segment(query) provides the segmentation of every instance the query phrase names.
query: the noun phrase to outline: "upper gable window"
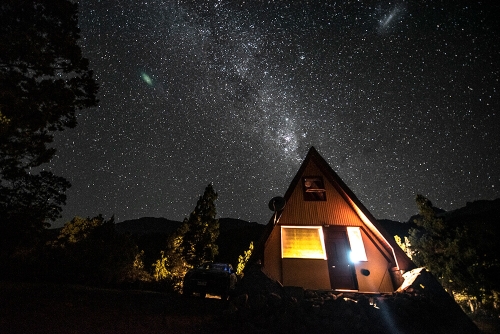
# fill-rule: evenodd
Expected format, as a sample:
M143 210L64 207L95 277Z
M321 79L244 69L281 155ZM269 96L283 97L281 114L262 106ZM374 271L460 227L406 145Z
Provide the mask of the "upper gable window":
M324 185L323 178L318 176L318 177L303 177L304 200L309 201L326 201L326 191Z

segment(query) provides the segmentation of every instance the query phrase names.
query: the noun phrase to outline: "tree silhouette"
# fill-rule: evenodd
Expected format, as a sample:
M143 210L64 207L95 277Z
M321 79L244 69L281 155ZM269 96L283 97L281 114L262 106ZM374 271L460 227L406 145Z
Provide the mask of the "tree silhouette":
M56 150L49 146L56 132L76 126L76 111L96 105L97 86L88 67L88 61L82 55L80 47L77 42L80 37L77 22L77 4L67 0L38 0L30 1L4 0L0 6L0 98L0 211L2 234L0 252L22 245L26 246L33 242L34 236L46 227L48 221L58 218L66 199L64 192L70 185L66 180L47 171L39 173L35 172L39 166L50 161Z
M135 243L128 235L118 233L115 228L114 217L106 221L101 214L92 218L75 217L62 228L56 240L51 243L51 253L53 258L58 259L51 264L58 276L56 279L68 282L94 285L113 284L140 280L146 277L141 260L142 254Z
M418 227L410 229L409 234L409 239L412 250L412 259L417 265L426 267L439 278L440 278L446 287L446 282L450 281L450 274L447 270L446 266L449 261L447 253L447 249L451 239L450 229L446 227L443 218L436 215L436 210L433 206L431 201L421 195L416 195L416 201L419 211L419 218L413 220Z
M412 254L412 259L418 266L424 266L438 278L447 291L455 297L459 295L468 298L472 311L489 300L498 307L498 294L500 287L498 280L500 273L500 253L497 241L500 235L497 228L499 211L480 207L480 203L475 205L477 212L471 213L467 207L462 210L447 213L434 207L430 200L421 195L417 195L416 200L419 210L419 218L413 220L418 227L410 229L409 242ZM472 305L471 299L477 301L476 305Z

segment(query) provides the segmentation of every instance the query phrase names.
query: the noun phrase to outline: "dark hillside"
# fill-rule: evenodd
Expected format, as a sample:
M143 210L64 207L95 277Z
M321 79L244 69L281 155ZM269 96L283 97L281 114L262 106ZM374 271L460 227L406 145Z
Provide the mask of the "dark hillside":
M494 200L479 200L472 202L468 202L466 206L452 211L445 211L438 208L434 208L438 216L441 217L455 225L461 225L465 224L474 225L479 225L484 228L495 228L495 224L500 223L500 199L496 199ZM416 227L414 220L421 217L418 215L414 215L406 222L402 222L385 219L381 219L377 220L391 236L397 235L401 237L408 236L408 231L412 228Z
M219 220L220 224L220 234L217 241L219 248L219 253L216 259L217 261L231 263L236 268L238 261L238 256L243 254L248 249L249 245L252 241L256 244L264 230L265 226L254 222L248 222L236 219L228 218L222 218Z
M500 198L493 200L480 200L472 202L468 202L466 206L453 211L449 211L444 217L448 220L458 220L464 222L471 222L480 220L491 224L499 222L500 216Z
M116 224L116 231L123 233L127 232L133 235L137 235L150 234L155 233L168 235L172 233L180 226L181 222L179 221L175 221L164 218L144 217L139 219L127 220Z
M139 249L144 250L144 262L147 268L156 260L160 257L160 251L164 249L168 236L175 232L182 222L169 220L165 218L144 217L139 219L129 220L116 224L116 230L122 233L128 233L132 235L138 244ZM230 218L219 218L220 232L217 242L219 249L219 254L216 259L216 261L231 263L233 266L237 266L238 256L243 254L248 248L251 241L255 243L263 232L264 225L253 222L248 222L243 220Z
M408 237L410 228L415 227L415 223L402 223L402 222L385 219L379 219L381 220L377 220L390 235L393 236L397 235L403 239L404 239L405 236Z
M164 249L165 247L168 236L177 230L181 223L178 221L174 221L163 218L144 217L139 219L129 220L116 224L116 230L121 233L126 233L130 234L137 244L138 248L144 251L144 256L143 260L146 268L151 268L151 266L156 260L160 258L160 251Z

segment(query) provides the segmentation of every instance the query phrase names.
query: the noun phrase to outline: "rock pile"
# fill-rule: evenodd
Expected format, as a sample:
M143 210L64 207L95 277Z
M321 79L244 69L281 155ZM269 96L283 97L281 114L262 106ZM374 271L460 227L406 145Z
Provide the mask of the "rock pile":
M244 277L239 284L224 313L220 322L239 332L250 333L406 333L479 333L478 329L446 293L422 291L426 289L410 287L403 292L390 294L376 294L344 293L333 291L313 291L295 287L284 287L268 278L259 268L255 267L246 271ZM422 279L417 285L423 288ZM431 277L427 284L433 283Z

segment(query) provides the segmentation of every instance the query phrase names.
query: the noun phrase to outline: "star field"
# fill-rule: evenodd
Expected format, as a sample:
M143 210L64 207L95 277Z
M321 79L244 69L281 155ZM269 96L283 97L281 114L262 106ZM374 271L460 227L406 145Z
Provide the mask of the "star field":
M58 152L48 168L71 181L72 185L59 227L74 216L114 215L118 221L149 216L181 220L190 213L208 183L213 183L219 197L216 203L219 216L266 223L272 214L266 205L273 196L283 195L310 147L314 146L375 217L406 221L418 211L414 199L417 193L425 195L437 206L450 210L463 206L471 200L500 198L499 31L495 14L499 5L461 1L375 1L371 2L297 1L119 1L80 0L81 46L100 85L99 106L79 113L77 128L57 134L55 142Z

